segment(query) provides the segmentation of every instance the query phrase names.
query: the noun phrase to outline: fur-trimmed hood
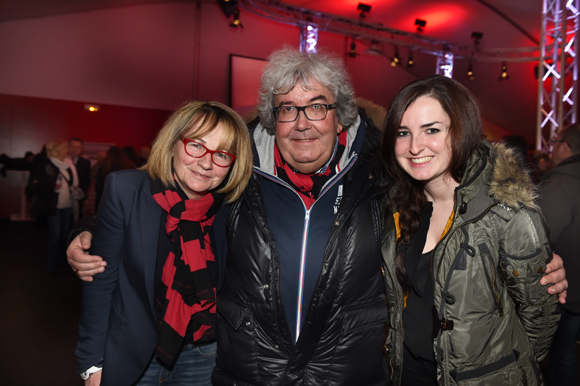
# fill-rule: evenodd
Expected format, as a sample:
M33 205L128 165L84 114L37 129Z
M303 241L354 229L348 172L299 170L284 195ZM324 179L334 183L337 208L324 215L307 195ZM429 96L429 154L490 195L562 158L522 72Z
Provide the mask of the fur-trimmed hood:
M507 147L502 142L493 147L494 166L489 190L492 197L502 203L515 209L526 207L535 210L539 210L536 201L538 194L537 188L531 179L529 170L524 167L524 163L513 149Z

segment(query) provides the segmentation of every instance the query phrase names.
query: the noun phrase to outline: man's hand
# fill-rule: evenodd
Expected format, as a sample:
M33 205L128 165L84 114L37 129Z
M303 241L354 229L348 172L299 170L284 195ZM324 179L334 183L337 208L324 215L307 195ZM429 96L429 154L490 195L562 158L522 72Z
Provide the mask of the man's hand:
M102 370L96 372L91 374L88 379L84 381L84 385L87 386L100 386L102 371Z
M551 283L555 283L548 288L548 292L551 294L559 294L559 302L563 305L566 301L568 283L566 279L566 275L565 270L563 265L563 261L560 256L553 252L553 258L551 262L547 265L544 277L540 280L540 284L545 285Z
M78 235L70 244L66 252L68 263L81 280L89 282L93 280L92 276L105 270L106 263L100 256L90 255L89 256L88 251L91 245L92 235L90 232L85 231ZM99 376L99 384L100 382L100 374Z

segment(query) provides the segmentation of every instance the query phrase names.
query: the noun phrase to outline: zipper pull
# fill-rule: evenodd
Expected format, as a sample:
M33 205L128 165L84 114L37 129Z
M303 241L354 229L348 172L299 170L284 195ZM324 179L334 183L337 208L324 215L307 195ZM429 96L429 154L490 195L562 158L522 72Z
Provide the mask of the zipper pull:
M497 304L500 317L503 317L504 313L503 312L503 308L501 299L498 298L497 300Z
M504 287L505 285L506 277L506 273L505 262L502 260L500 260L499 263L500 274L501 282L501 286Z
M522 384L525 386L529 385L528 384L528 382L525 370L523 367L520 367L520 371L522 375L521 376Z

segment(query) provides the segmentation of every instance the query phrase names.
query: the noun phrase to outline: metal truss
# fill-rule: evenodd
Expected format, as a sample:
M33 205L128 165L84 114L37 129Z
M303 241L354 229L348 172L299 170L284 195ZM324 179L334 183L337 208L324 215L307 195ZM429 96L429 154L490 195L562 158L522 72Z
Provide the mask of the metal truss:
M386 27L382 24L366 22L362 19L348 18L295 6L272 0L239 0L238 4L246 10L260 16L283 23L300 26L302 37L308 25L317 27L319 31L324 31L355 38L359 41L370 46L373 42L387 44L433 55L439 57L449 53L456 59L469 59L482 62L538 62L539 50L537 46L520 48L481 49L476 46L461 46L448 41L432 38L421 34L408 32Z
M311 24L305 25L300 25L300 52L313 53L317 53L318 35L318 26Z
M437 56L436 74L444 76L452 79L453 71L453 60L454 58L452 53L447 52Z
M542 18L542 29L540 47L540 57L538 95L538 111L536 145L537 149L551 150L551 140L561 128L576 122L577 87L578 75L578 60L577 56L579 32L579 0L544 0Z

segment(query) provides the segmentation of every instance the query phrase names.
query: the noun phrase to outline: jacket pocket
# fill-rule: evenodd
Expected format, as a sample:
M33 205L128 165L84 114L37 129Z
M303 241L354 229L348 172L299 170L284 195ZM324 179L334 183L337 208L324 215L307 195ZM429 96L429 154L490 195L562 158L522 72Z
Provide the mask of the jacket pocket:
M226 296L221 296L218 300L220 305L218 309L221 317L228 322L229 325L236 331L237 331L244 321L250 312L250 309L240 302ZM250 322L248 319L246 322Z

